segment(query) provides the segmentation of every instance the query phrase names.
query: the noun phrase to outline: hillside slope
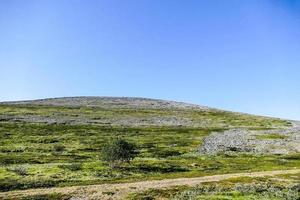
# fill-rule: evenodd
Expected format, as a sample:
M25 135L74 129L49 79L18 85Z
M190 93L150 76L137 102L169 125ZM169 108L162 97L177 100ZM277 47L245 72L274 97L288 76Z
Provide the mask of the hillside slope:
M19 104L28 105L41 105L56 106L79 107L97 107L105 109L118 108L127 108L136 109L134 108L143 109L201 109L208 109L208 107L191 104L181 102L161 100L157 99L142 98L126 97L64 97L60 98L54 98L34 100L23 101L7 102L3 102L6 104L10 104L21 105Z
M174 126L197 127L236 127L283 127L291 124L287 121L273 118L269 118L243 114L223 111L202 106L178 102L141 98L117 97L67 97L63 98L55 98L29 101L9 102L0 103L0 121L14 121L33 122L55 124L84 124L134 126Z
M225 111L196 105L168 101L138 98L88 97L69 97L41 100L0 103L0 191L10 191L20 189L95 184L111 182L124 182L142 180L188 177L252 171L271 170L282 170L291 169L300 166L299 154L300 130L292 121ZM119 136L138 145L140 153L133 162L112 170L106 163L101 160L100 150L105 142Z

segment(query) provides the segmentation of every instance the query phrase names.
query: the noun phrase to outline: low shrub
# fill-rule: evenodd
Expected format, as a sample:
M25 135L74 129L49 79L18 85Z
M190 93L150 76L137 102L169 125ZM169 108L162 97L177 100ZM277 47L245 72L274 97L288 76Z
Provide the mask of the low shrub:
M46 179L30 180L18 180L10 178L11 179L6 179L0 180L0 190L1 192L15 190L20 190L32 188L38 188L53 187L59 185L57 184L64 182L61 180Z
M143 163L136 165L137 171L139 171L145 173L157 172L162 173L180 172L186 172L190 170L186 168L181 166L168 163L160 164L141 164Z
M59 165L59 167L63 169L67 169L71 171L78 171L82 169L82 164L78 163L73 163L69 165Z
M128 163L135 158L138 154L139 153L136 144L128 142L125 139L119 138L115 139L112 139L112 140L105 143L101 151L101 155L103 160L109 163L110 167L114 168L119 166L123 163L127 162Z
M56 144L53 146L53 150L56 152L63 152L65 150L65 146L61 144Z
M34 163L38 164L42 163L40 159L33 157L29 155L26 155L22 153L17 153L19 154L4 154L0 155L0 166L2 163L2 165L19 164L25 164Z
M37 195L25 197L24 197L20 200L68 200L72 198L69 196L57 193L51 193L53 194Z
M150 149L149 152L152 153L152 154L154 157L165 158L174 156L178 156L182 154L179 151L170 149L158 148L152 148L154 149Z
M6 170L11 171L21 176L25 176L28 175L28 168L24 166L17 166L13 167L6 168L8 169Z

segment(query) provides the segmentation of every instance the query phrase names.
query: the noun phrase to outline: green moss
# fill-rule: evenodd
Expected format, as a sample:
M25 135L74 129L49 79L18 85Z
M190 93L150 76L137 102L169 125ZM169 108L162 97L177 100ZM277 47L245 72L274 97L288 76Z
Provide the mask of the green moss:
M284 139L288 138L287 136L279 134L274 133L272 134L268 134L256 135L256 138L259 139L265 139L263 140L268 139Z
M71 198L71 197L67 195L63 195L58 193L51 193L53 194L41 195L35 195L22 198L19 200L67 200Z

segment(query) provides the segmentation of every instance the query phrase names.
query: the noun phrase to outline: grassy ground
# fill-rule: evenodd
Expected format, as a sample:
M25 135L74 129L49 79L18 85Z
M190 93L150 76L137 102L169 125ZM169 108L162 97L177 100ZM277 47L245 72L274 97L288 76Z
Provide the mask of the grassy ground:
M247 127L253 129L268 129L276 127L289 126L289 122L276 119L272 119L212 110L207 111L177 110L114 109L92 108L76 108L45 106L0 105L0 191L6 191L18 189L87 184L110 182L119 182L152 179L159 179L179 177L190 177L214 174L219 174L232 172L286 169L300 166L300 155L280 156L246 155L230 155L200 156L196 152L203 138L212 132L225 130L231 127ZM114 170L110 169L107 164L101 161L99 153L103 143L113 137L122 137L137 144L140 150L140 155L131 163ZM194 121L197 126L121 126L116 123L107 124L99 123L99 119L105 119L109 121L131 118L147 119L159 116L172 116L174 115ZM10 120L13 118L17 119L21 116L55 118L64 119L64 123L49 124L45 123L30 123L23 120ZM95 120L95 123L86 124L77 122L84 119Z
M288 136L278 134L274 133L276 134L271 134L257 135L256 138L259 139L286 139L287 137Z
M291 175L282 175L273 177L255 178L245 177L229 179L224 181L218 182L214 182L206 183L199 185L195 187L179 186L170 188L160 189L153 189L140 193L130 194L126 199L137 200L148 200L161 199L184 200L254 200L298 200L300 197L299 182L300 174L295 174Z

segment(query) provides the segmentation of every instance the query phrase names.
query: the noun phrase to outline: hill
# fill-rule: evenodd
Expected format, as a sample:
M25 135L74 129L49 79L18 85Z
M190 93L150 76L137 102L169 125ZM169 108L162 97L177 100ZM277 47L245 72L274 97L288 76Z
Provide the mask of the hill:
M269 118L249 115L224 111L197 105L171 101L160 100L141 98L117 97L66 97L64 98L55 98L29 101L9 102L4 102L0 104L2 112L0 110L0 120L5 121L15 121L32 122L54 124L80 124L134 126L173 126L225 128L223 127L248 127L257 128L262 127L266 128L279 127L283 127L291 124L287 121L273 118Z
M64 97L60 98L54 98L34 100L9 102L3 102L6 104L12 104L19 105L17 104L30 105L40 105L57 106L80 107L84 106L85 107L96 107L109 109L114 108L130 108L134 109L137 108L142 109L140 108L147 109L208 109L207 107L191 104L180 102L170 101L155 99L144 98L124 97Z
M269 170L285 170L300 167L299 152L300 133L298 123L293 121L232 112L196 105L178 102L142 98L114 97L68 97L39 100L12 102L0 102L0 191L12 191L18 189L95 184L111 182L126 182L130 181L184 177L190 177L228 173ZM111 170L107 164L101 160L100 153L103 143L115 137L121 137L137 144L140 150L140 154L131 164L127 164L117 169Z

